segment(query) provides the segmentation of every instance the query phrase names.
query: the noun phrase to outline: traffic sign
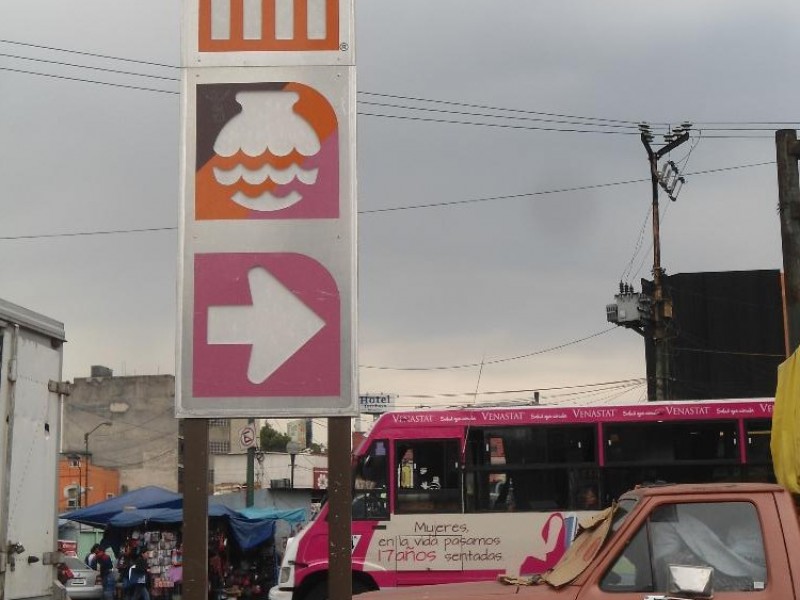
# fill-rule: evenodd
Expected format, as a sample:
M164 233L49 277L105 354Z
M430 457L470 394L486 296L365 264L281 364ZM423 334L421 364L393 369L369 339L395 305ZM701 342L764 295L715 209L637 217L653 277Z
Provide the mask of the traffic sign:
M242 448L246 448L257 447L257 443L256 430L254 425L248 424L240 429L239 434L239 443Z
M355 380L355 154L354 67L226 67L187 69L183 90L184 112L183 200L181 231L179 391L176 395L176 414L180 417L260 417L351 416L356 413Z

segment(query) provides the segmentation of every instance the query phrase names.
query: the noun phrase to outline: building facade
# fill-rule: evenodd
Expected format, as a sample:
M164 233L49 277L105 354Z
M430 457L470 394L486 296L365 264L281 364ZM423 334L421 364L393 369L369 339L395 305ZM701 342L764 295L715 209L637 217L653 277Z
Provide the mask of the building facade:
M88 463L88 470L84 456L77 454L71 454L60 458L58 468L58 512L62 513L109 499L120 495L120 478L118 469L105 468Z
M72 392L65 400L62 450L65 505L77 507L79 494L82 507L118 494L150 485L181 492L184 462L192 457L184 456L181 422L174 415L175 378L171 375L114 376L111 370L103 367L92 367L92 377L74 379ZM246 485L247 451L242 434L248 423L248 419L209 419L208 494L238 491ZM296 488L313 489L315 468L318 475L327 467L327 456L296 454L294 470L288 453L259 453L255 465L255 489L290 489L293 475ZM253 424L256 442L263 420Z
M62 456L75 455L83 457L89 466L89 499L95 499L92 489L92 475L96 467L118 470L120 493L148 485L155 485L174 491L178 489L179 441L178 432L178 421L174 416L174 396L175 384L174 375L114 376L109 369L92 368L95 376L75 379L72 392L64 401Z

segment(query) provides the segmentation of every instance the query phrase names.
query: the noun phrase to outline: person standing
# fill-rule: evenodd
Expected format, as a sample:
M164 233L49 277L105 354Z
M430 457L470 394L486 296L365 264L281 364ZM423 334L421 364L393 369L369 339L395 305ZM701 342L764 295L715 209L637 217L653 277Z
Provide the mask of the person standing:
M94 544L91 548L90 553L86 555L84 562L86 563L86 565L95 570L97 569L95 559L96 551L100 548L99 544Z
M130 568L128 574L128 590L130 590L130 600L150 600L147 578L148 568L147 559L145 554L141 554L135 558L133 564Z
M102 582L104 593L104 600L113 600L115 588L115 583L113 575L113 564L111 558L101 546L95 554L96 569L100 572L100 577Z

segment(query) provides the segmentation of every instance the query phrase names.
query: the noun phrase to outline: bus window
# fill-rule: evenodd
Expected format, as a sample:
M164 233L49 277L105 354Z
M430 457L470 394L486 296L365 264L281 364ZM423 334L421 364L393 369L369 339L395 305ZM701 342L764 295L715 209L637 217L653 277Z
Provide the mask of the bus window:
M608 424L604 427L606 460L610 463L647 463L651 464L716 460L721 461L736 461L738 457L737 450L737 424L733 421L705 422L625 423Z
M771 454L770 450L771 432L771 421L766 419L745 420L746 450L747 463L752 464L771 464Z
M561 425L470 428L467 441L465 504L467 512L504 511L547 511L583 507L579 500L582 488L592 483L597 495L601 490L598 484L597 429L594 424L586 425Z
M388 444L386 440L376 440L371 445L367 453L359 457L355 470L352 509L352 519L383 519L388 518L388 504L387 500L388 482Z
M429 513L461 512L461 487L458 458L459 440L429 440L405 440L396 442L395 452L396 468L396 512L401 513Z

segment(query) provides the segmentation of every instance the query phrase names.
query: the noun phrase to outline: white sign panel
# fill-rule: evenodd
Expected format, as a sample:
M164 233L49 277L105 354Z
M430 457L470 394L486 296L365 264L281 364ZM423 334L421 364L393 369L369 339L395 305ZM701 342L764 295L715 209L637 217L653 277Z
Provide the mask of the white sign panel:
M359 396L359 405L361 413L376 414L381 414L393 410L395 405L396 395L392 394L368 394Z
M186 0L184 15L184 62L182 100L183 118L179 341L176 416L204 418L338 416L355 415L356 214L355 195L355 68L352 64L352 2L347 0Z

